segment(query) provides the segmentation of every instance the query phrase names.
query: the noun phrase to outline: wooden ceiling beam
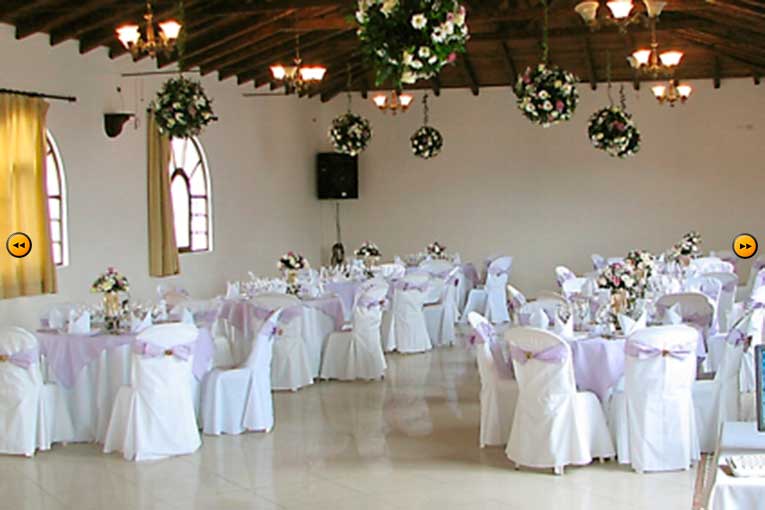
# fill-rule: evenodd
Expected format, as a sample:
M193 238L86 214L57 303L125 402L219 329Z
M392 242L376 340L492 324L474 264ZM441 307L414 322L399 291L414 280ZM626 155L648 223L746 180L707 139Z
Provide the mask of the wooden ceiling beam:
M22 16L40 9L52 3L51 0L4 0L0 5L0 20L6 20L17 19Z
M338 79L330 85L321 88L320 97L322 102L327 102L331 100L339 94L347 89L347 81L345 80ZM350 64L352 74L359 70L358 76L352 79L351 86L351 90L353 90L353 84L359 80L364 73L364 64L360 61L355 61Z
M467 52L465 52L461 58L464 70L468 78L470 90L474 96L478 96L480 91L479 84L475 70L473 65Z
M761 49L730 41L715 35L695 30L680 30L676 32L677 36L688 41L697 46L705 48L716 54L748 66L752 66L758 69L765 69L765 55Z
M130 5L126 6L121 2L117 2L114 8L100 9L91 12L70 22L51 30L50 35L50 45L55 46L71 39L86 37L100 31L103 33L104 27L109 27L110 33L114 35L114 29L121 23L125 23L134 18L139 19L145 6Z
M116 0L107 1L101 0L90 0L78 6L70 8L67 12L37 13L18 18L15 23L15 38L19 40L38 32L48 32L55 27L67 24L83 16L85 16L107 5L113 4Z
M587 70L590 87L593 91L597 89L597 81L598 83L593 55L590 39L590 35L585 35L583 39L585 64Z
M719 89L721 86L721 63L720 58L717 54L714 59L714 71L713 84L715 89Z
M514 86L518 79L518 73L514 58L513 59L512 53L506 42L507 41L502 41L501 46L504 59L510 79L510 83Z
M441 84L440 77L437 75L431 79L432 89L435 96L440 96L441 92Z
M288 39L292 41L294 46L294 37L288 36L283 31L282 22L279 22L262 28L262 30L248 37L245 41L219 53L211 53L199 58L188 60L192 63L201 67L203 74L207 74L212 71L230 68L244 61L261 52L267 51L282 44Z

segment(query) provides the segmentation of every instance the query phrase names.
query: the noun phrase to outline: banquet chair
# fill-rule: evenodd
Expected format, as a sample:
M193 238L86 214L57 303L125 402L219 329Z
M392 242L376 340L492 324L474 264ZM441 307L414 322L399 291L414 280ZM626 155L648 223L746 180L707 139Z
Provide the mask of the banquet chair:
M692 390L696 367L695 357L697 333L693 328L685 325L647 327L636 332L629 337L625 345L626 357L624 391L612 394L609 407L611 431L615 438L618 459L621 464L631 464L634 470L640 473L650 471L688 470L693 462L700 458L699 441L693 405Z
M562 295L567 298L569 298L577 294L581 294L587 283L588 278L582 277L573 277L575 278L570 278L562 282L561 287Z
M380 264L372 269L373 272L380 275L384 279L390 281L390 280L403 278L406 272L406 269L405 265L396 263L388 263L384 264Z
M723 272L734 273L734 266L729 262L724 261L717 257L708 256L710 257L700 257L695 259L691 259L689 266L689 272L697 274L701 274L713 272Z
M695 292L700 293L707 297L714 310L714 315L712 324L710 329L710 333L717 332L720 313L720 301L722 293L722 284L719 279L705 276L692 276L685 281L683 287L684 292Z
M448 274L442 287L439 300L435 303L425 305L423 311L429 335L434 346L453 345L456 339L455 328L455 323L458 318L458 300L457 293L461 278L461 271L460 267L454 267Z
M332 333L328 340L323 357L321 371L321 379L352 380L356 379L371 380L383 378L387 366L381 343L381 325L383 310L386 304L386 296L388 292L388 284L377 282L376 284L366 287L356 300L353 312L352 330Z
M390 352L396 350L402 353L411 353L424 352L432 349L432 344L428 332L423 311L424 300L429 287L430 275L421 273L413 273L407 275L401 280L394 284L392 304L383 338L385 351Z
M518 324L519 313L521 309L527 302L526 296L518 289L509 283L507 286L507 292L508 308L512 316L513 323Z
M598 254L592 254L591 257L592 262L593 270L599 272L607 266L607 262L605 258Z
M562 474L565 466L589 464L595 456L601 459L613 457L614 450L601 406L594 393L576 391L571 349L568 343L553 333L533 328L521 327L507 330L504 335L509 346L519 393L509 441L506 450L507 457L516 464L536 468L553 468L556 474Z
M279 333L273 341L273 355L271 373L272 389L297 391L301 387L313 384L313 372L306 342L303 335L302 312L302 305L299 299L295 296L287 294L278 294L266 293L253 297L252 302L263 315L262 320L278 309L283 308L279 321Z
M701 338L704 349L704 354L707 350L706 343L709 330L713 324L715 310L713 305L710 301L704 294L696 292L681 292L683 293L667 294L661 297L656 303L656 319L664 324L670 324L670 315L668 312L673 306L677 305L679 309L679 313L682 323L695 327L701 334Z
M479 443L481 448L487 446L506 445L509 438L518 397L518 386L513 377L512 366L510 360L505 359L501 344L498 340L496 330L490 322L478 313L471 312L467 318L475 334L477 363L481 383L480 396L480 424Z
M521 326L529 326L529 320L532 314L539 309L543 310L548 317L550 326L554 323L555 318L559 315L559 311L564 310L569 308L569 304L562 296L551 293L542 295L536 299L523 305L519 311L519 316L518 321Z
M431 276L429 288L425 300L425 304L434 304L439 302L443 293L446 281L455 265L449 261L441 259L426 259L418 265L418 269L425 272Z
M733 329L726 337L721 362L713 380L698 380L693 383L692 394L699 439L700 452L714 453L722 424L727 421L738 421L739 417L740 387L740 374L744 352L750 350L751 338L745 330Z
M738 282L738 277L735 273L721 272L712 272L701 275L704 277L717 279L721 286L721 290L717 310L718 331L728 331L732 325L728 323L728 317L732 310L735 302L736 290Z
M172 286L161 284L157 286L157 294L160 300L164 300L168 306L168 310L171 310L180 304L190 299L189 293L184 289Z
M232 434L240 434L246 431L261 431L270 432L274 425L273 404L271 390L271 369L273 341L278 331L279 318L282 312L280 308L272 313L263 323L253 342L251 351L244 365L230 369L214 369L205 376L202 389L202 423L204 433L209 435Z
M130 384L120 389L115 400L104 443L104 453L121 451L125 459L138 461L161 459L169 456L190 454L197 450L201 444L195 412L191 386L188 382L193 378L192 369L193 347L199 332L195 326L181 323L170 323L152 326L138 335L134 344Z
M564 282L570 279L576 278L576 274L567 267L563 266L557 266L555 269L556 279L558 286L562 288Z
M60 387L44 383L40 367L40 353L37 338L31 333L18 327L1 327L0 335L0 454L21 455L32 457L37 450L49 450L53 442L64 442L73 435L71 417L59 394Z
M470 291L462 317L463 322L467 321L468 313L475 311L483 315L494 324L509 322L510 318L507 306L507 284L513 261L511 256L501 256L493 259L487 269L486 285L481 288L475 288Z

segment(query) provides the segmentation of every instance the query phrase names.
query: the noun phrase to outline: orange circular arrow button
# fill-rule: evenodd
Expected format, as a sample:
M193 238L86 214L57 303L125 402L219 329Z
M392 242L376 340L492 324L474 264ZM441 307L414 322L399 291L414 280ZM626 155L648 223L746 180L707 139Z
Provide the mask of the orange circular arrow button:
M32 251L32 242L30 238L26 233L20 232L16 232L9 236L6 242L6 249L10 255L16 258L22 258L27 256Z
M756 253L758 248L757 240L750 234L740 234L733 240L733 251L739 258L746 259L753 257Z

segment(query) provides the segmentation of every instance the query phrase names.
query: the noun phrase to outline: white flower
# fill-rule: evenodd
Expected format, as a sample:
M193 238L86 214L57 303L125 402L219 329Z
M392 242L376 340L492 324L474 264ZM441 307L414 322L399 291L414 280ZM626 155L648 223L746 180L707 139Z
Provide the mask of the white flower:
M439 26L434 29L431 38L435 43L441 43L445 41L446 35L443 28Z
M544 100L549 98L549 93L545 90L541 90L538 95L540 99Z
M551 102L549 101L545 101L542 106L542 108L546 111L551 111L553 108L553 106Z
M443 26L446 33L446 34L451 35L454 33L454 23L451 21L446 21Z
M438 61L438 57L434 55L433 55L428 59L428 63L430 64L434 64Z
M365 13L361 11L357 11L355 16L358 23L363 24L367 21L367 17Z
M384 16L388 17L392 12L398 5L398 0L384 0L381 8L381 12L382 12Z
M418 54L421 58L426 59L431 55L431 49L425 46L423 46L419 48Z
M420 29L424 28L427 24L427 19L425 15L420 13L421 14L416 14L412 16L411 21L412 26L416 29Z
M402 74L401 79L402 83L412 84L416 82L416 75L410 71L404 71Z
M413 55L409 52L408 51L404 51L402 57L402 61L404 65L409 66L410 66L413 60Z
M411 67L414 69L421 69L423 64L422 63L421 61L415 59L410 63L410 67Z

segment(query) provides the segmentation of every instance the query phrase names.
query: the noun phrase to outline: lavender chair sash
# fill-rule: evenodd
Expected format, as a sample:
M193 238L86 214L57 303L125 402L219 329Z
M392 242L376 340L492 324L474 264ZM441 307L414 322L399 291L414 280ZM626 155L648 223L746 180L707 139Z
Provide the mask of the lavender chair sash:
M12 354L0 354L0 363L8 362L22 369L26 369L39 362L40 352L39 347L35 347L27 350L16 352Z
M510 352L513 360L523 365L532 359L548 363L560 363L565 361L568 356L568 350L566 344L560 343L539 351L527 351L515 345L510 345Z
M172 356L184 361L188 361L194 353L194 347L196 342L185 344L181 344L170 347L163 347L147 342L136 340L133 345L133 352L139 355L146 357L154 358L162 356Z
M514 372L511 360L506 360L502 348L502 346L498 340L495 328L487 321L481 322L474 328L474 333L470 338L470 344L476 344L479 338L484 343L488 343L495 367L501 379L514 379Z
M627 356L633 357L639 359L646 359L660 356L665 357L669 356L675 359L681 360L687 358L695 351L687 346L680 345L672 346L666 349L662 349L635 341L628 341L625 345L625 352Z
M744 353L748 350L752 343L753 337L738 329L732 329L726 337L726 342L736 347L740 345L744 345Z
M381 309L386 309L389 303L388 299L384 297L384 298L377 300L370 299L363 296L358 300L356 306L360 308L371 310L379 307Z
M428 282L417 284L403 280L399 280L394 283L395 288L402 291L407 291L416 290L420 292L427 292L429 286Z
M282 324L290 322L301 315L302 311L302 305L296 305L284 308L279 320ZM253 304L252 309L254 316L261 321L267 320L275 310L272 308Z

